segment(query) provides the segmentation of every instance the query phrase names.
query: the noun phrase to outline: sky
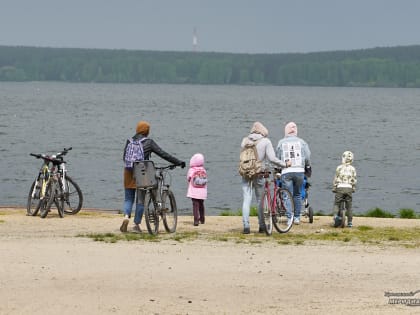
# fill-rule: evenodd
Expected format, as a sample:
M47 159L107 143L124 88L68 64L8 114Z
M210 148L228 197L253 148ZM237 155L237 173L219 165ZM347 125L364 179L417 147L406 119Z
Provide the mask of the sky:
M196 50L208 52L253 53L300 53L324 51L363 49L377 47L388 47L420 44L420 0L204 0L0 0L0 45L72 48L92 48L171 51L193 51L193 33L196 28L197 42Z

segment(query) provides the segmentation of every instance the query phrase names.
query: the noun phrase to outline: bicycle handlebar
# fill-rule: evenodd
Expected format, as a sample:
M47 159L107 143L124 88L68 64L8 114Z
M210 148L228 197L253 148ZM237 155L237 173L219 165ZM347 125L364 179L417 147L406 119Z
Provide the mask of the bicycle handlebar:
M70 148L64 148L63 151L59 152L54 155L49 156L45 154L38 154L30 153L30 156L33 156L37 158L37 159L41 158L45 160L46 161L53 162L60 162L65 163L63 160L63 156L65 156L68 152L68 151L72 150L72 147L68 147Z
M155 166L156 169L159 170L171 169L171 170L176 168L178 165L173 164L169 165L160 167L159 166Z

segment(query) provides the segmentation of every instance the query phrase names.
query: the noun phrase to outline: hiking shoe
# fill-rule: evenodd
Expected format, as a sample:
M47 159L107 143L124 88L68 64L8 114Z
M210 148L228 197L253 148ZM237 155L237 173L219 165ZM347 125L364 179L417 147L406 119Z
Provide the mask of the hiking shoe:
M243 231L243 234L250 234L250 228L249 227L245 227Z
M124 233L127 232L127 228L129 223L129 219L125 218L123 221L121 226L120 227L120 231Z
M353 226L352 222L348 222L347 226L348 228L352 228Z
M133 232L140 233L143 231L141 229L140 226L135 224L133 227Z

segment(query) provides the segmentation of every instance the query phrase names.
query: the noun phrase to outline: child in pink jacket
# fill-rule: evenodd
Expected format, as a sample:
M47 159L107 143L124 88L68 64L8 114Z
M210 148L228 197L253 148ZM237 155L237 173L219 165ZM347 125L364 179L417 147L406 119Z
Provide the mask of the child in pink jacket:
M207 197L207 175L206 171L204 167L204 156L200 153L196 153L191 157L190 162L190 167L187 174L188 188L187 197L191 198L193 206L194 226L198 226L199 223L204 224L205 222L205 214L204 201Z

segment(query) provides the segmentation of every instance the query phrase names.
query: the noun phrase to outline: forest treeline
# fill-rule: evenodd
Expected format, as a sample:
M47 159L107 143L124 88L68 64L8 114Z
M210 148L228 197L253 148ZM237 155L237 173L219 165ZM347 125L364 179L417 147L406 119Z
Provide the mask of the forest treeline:
M357 50L303 53L259 54L215 53L205 52L174 52L98 49L22 47L10 46L0 46L0 81L48 81L128 83L213 84L290 85L317 86L358 86L381 87L420 87L420 45L407 46L385 47Z

